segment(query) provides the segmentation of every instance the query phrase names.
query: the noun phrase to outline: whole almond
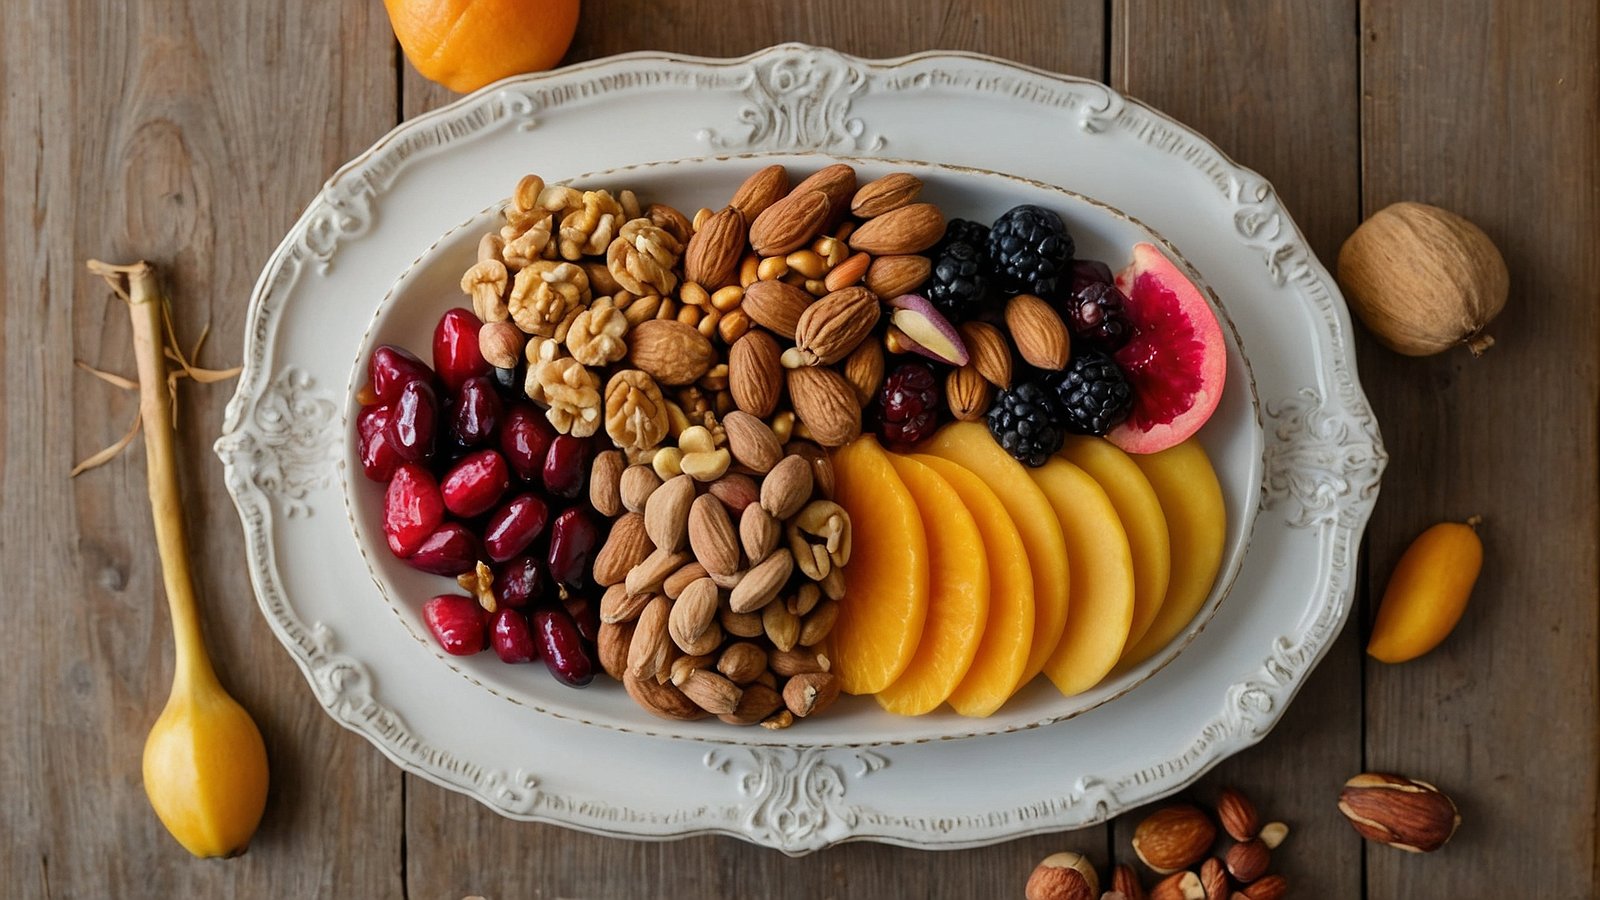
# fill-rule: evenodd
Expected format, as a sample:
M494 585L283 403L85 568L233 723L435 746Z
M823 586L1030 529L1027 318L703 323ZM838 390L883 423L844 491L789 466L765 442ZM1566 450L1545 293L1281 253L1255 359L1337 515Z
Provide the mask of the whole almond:
M705 717L705 711L686 697L681 690L670 682L660 683L653 676L641 677L628 672L622 681L628 693L640 706L658 717L675 720L692 720Z
M813 611L817 606L822 597L821 588L815 583L805 583L797 587L795 595L788 601L791 610L798 615L805 616Z
M801 248L810 242L825 227L830 209L829 197L821 191L806 188L802 184L760 213L751 224L748 235L750 246L761 256L785 255Z
M828 272L824 278L824 287L830 292L854 285L863 280L871 262L871 255L857 251Z
M683 677L673 679L673 683L693 702L702 709L714 715L732 714L737 706L743 691L722 675L705 669L692 669L683 673Z
M1150 900L1205 900L1205 891L1198 874L1188 871L1173 873L1155 885L1150 894Z
M746 247L746 218L739 208L728 206L706 219L690 239L683 255L685 279L698 283L709 292L737 281L738 268Z
M709 578L701 578L684 588L676 602L671 606L668 625L669 635L678 647L688 654L711 626L715 624L718 607L719 590Z
M1287 893L1287 879L1282 875L1268 875L1249 885L1243 891L1244 895L1251 900L1283 900Z
M627 663L628 674L640 679L652 679L668 664L671 644L668 628L671 603L663 596L654 596L640 614L630 644Z
M1070 360L1070 336L1059 314L1042 299L1028 294L1021 294L1012 298L1006 305L1004 316L1007 327L1019 353L1029 364L1045 370L1056 371L1064 368Z
M1251 883L1264 875L1270 862L1270 852L1261 841L1253 839L1234 844L1228 850L1224 859L1228 873L1236 880L1243 884Z
M779 280L755 281L746 288L740 307L755 323L781 337L793 339L801 315L814 300L813 296L801 287Z
M644 515L629 512L615 520L604 544L594 558L591 577L598 586L608 587L622 583L630 570L642 563L654 549L654 545L646 531Z
M682 679L690 669L704 669L713 667L716 658L714 654L708 653L701 655L680 655L671 661L668 679L675 682Z
M827 452L817 445L807 441L791 441L786 447L787 454L804 458L810 465L815 491L826 499L833 499L835 484L835 475L831 460Z
M740 211L747 222L753 222L761 213L788 193L790 189L790 180L786 169L781 165L774 164L766 167L749 176L734 193L730 205Z
M878 322L881 312L878 298L870 290L860 287L849 287L825 295L807 308L796 323L795 342L804 365L829 365L843 359L860 344Z
M802 454L791 453L770 470L760 487L760 507L780 523L800 511L812 497L814 482L812 463Z
M861 432L861 406L851 385L842 375L830 368L806 366L787 370L787 389L798 419L805 424L815 441L826 447L840 447L855 439Z
M815 646L825 639L831 631L838 618L840 605L837 601L829 600L818 604L802 621L798 642L802 646Z
M771 335L759 330L752 330L736 341L729 351L729 390L735 404L741 410L751 415L764 419L772 414L780 399L784 384L779 348Z
M747 559L765 559L777 546L782 534L781 524L758 504L749 504L740 516L739 530L740 542Z
M1137 825L1132 840L1133 850L1147 866L1161 874L1169 874L1197 863L1206 856L1216 836L1216 829L1204 812L1191 805L1177 804L1153 812Z
M937 206L929 203L911 203L868 220L851 233L848 243L852 249L867 252L876 256L900 255L918 253L935 245L944 234L946 226L945 218Z
M740 473L728 473L707 486L708 492L719 499L727 509L731 515L739 515L749 506L759 501L759 487L750 476Z
M832 665L825 655L810 648L798 648L790 651L775 651L769 654L769 665L772 671L780 677L790 677L805 673L828 672Z
M876 394L883 381L885 370L885 362L882 342L875 340L863 340L845 360L842 367L842 374L855 390L856 398L863 407L867 406Z
M1230 787L1223 789L1216 807L1218 818L1224 830L1236 841L1247 841L1255 838L1260 830L1259 818L1254 804L1238 790Z
M1133 867L1125 864L1119 864L1113 868L1111 879L1112 890L1122 893L1128 900L1146 900L1146 892Z
M872 218L902 207L914 201L924 185L920 179L908 173L900 172L887 175L863 185L855 194L850 203L851 214L861 218Z
M659 488L651 494L645 505L644 516L645 529L656 550L678 551L683 548L687 535L689 512L696 495L694 478L684 473L668 480Z
M886 301L914 291L926 281L931 273L932 263L927 257L919 255L892 255L873 258L866 275L866 286L881 298Z
M755 681L767 667L767 653L757 644L747 641L739 641L726 645L716 663L717 670L736 684L745 685Z
M785 547L775 550L759 563L747 571L730 593L729 606L734 613L747 613L762 609L774 599L787 581L793 569L793 557Z
M648 497L663 483L650 465L633 465L624 470L620 479L619 494L623 507L631 512L643 513Z
M784 686L783 695L786 707L798 717L803 717L824 712L837 700L840 690L837 676L826 672L795 674Z
M746 638L753 638L760 637L764 634L760 613L756 612L736 613L724 605L719 611L719 622L728 634Z
M620 624L633 622L652 598L650 593L630 594L624 584L615 584L608 587L602 595L599 614L602 623Z
M628 332L629 362L663 385L675 386L691 384L706 374L714 360L715 353L709 340L694 327L675 319L651 319L639 323Z
M958 328L970 355L970 362L984 378L996 387L1003 389L1010 388L1012 381L1012 357L1010 345L1001 331L992 324L974 321L961 324Z
M1232 892L1230 880L1223 864L1219 859L1213 857L1205 860L1200 868L1199 875L1202 886L1205 893L1205 900L1230 900Z
M765 474L783 457L782 446L771 429L761 418L742 411L735 410L723 417L722 423L727 435L728 447L735 460L757 473Z
M734 527L721 501L709 494L703 494L694 500L689 513L687 527L689 544L697 561L711 574L728 575L739 569L741 559L740 544Z
M842 220L849 210L850 201L857 189L857 174L849 164L837 163L825 167L805 179L794 187L792 193L810 190L821 191L829 201L828 214L823 224L823 228L830 228Z
M1424 853L1437 850L1450 840L1461 822L1459 811L1451 799L1434 785L1397 775L1384 773L1363 773L1348 780L1339 795L1338 808L1362 837L1410 852Z
M946 379L945 391L947 403L954 418L963 421L977 421L983 419L993 402L994 388L978 371L973 363L950 371Z
M764 632L777 650L782 651L792 650L797 645L800 632L800 618L790 611L785 603L771 602L761 608Z
M527 338L514 323L507 321L485 323L479 330L479 344L480 354L490 365L502 368L515 368L522 358Z
M591 466L589 493L590 505L600 514L609 518L614 518L624 512L620 494L620 483L622 474L626 467L626 462L621 452L617 450L608 450L597 454Z
M627 593L634 595L653 593L661 589L666 578L692 560L690 554L683 552L672 552L661 547L654 551L642 562L629 571L623 583Z
M661 592L671 599L676 600L688 585L710 575L698 561L691 561L682 566L663 581Z
M772 687L757 683L753 683L745 686L738 703L733 712L718 717L728 724L749 725L758 724L783 706L781 695Z
M630 622L602 622L596 634L596 654L603 670L615 680L622 681L626 673L628 652L635 626Z

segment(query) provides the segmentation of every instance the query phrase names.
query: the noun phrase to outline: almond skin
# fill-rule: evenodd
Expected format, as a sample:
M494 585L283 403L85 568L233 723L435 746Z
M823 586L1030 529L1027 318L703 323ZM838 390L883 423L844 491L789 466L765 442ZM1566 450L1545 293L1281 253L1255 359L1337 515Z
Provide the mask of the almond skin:
M959 330L970 356L971 363L984 378L996 387L1003 389L1010 388L1012 381L1013 362L1010 345L1003 333L992 324L974 321L961 324Z
M765 332L753 330L736 341L729 352L729 389L736 406L748 414L764 419L773 413L783 392L784 380L779 349L775 340Z
M851 214L861 218L872 218L902 207L914 201L924 185L920 179L908 173L901 172L890 174L863 185L855 194L850 203Z
M826 447L840 447L855 439L861 433L861 408L851 384L831 368L805 366L787 371L787 388L797 417L804 422L817 442Z
M688 540L696 559L710 574L729 575L738 570L741 560L740 544L736 530L720 500L708 493L696 498L691 506L688 519Z
M783 697L787 708L799 718L824 712L837 700L840 692L837 676L827 672L795 674L784 686Z
M728 446L735 460L758 473L765 474L783 457L782 446L771 429L761 418L735 409L723 417L723 425L727 434Z
M740 211L747 222L751 222L769 207L786 195L790 189L789 175L783 166L774 164L758 171L745 180L734 194L730 205Z
M882 343L876 340L864 340L858 346L846 359L842 368L842 373L856 391L856 395L863 408L869 404L883 382L885 373L885 361Z
M829 210L823 224L823 228L830 228L842 220L848 211L851 200L857 189L857 176L854 168L841 162L824 167L795 186L793 193L809 190L819 191L828 198Z
M592 573L594 582L599 586L606 587L622 583L629 570L643 562L654 548L653 543L646 532L644 518L642 514L629 512L616 519L604 544L594 559Z
M754 322L781 337L793 339L800 317L815 299L802 288L782 281L756 281L746 289L740 307Z
M869 290L859 287L849 287L826 295L808 307L798 320L795 335L796 346L805 365L829 365L845 358L860 344L878 322L881 312L877 297Z
M977 421L983 419L993 402L994 388L978 371L974 364L970 364L951 371L946 380L946 400L953 416L959 421Z
M915 290L925 282L931 273L932 262L927 257L918 255L893 255L874 258L868 266L865 285L883 300L889 300Z
M1406 851L1420 853L1438 850L1452 837L1460 822L1460 815L1451 799L1431 784L1391 774L1365 773L1348 780L1339 797L1339 809L1364 838Z
M734 206L728 206L708 218L690 239L683 258L685 277L711 291L736 282L738 267L744 252L747 232L744 214Z
M946 221L938 207L929 203L912 203L866 221L850 235L849 245L853 249L876 255L900 255L918 253L936 244L945 232Z
M803 184L789 194L763 211L752 223L749 230L749 244L761 256L784 255L799 249L809 243L824 227L830 208L828 196L821 191L806 189Z
M1216 810L1224 830L1236 841L1242 842L1254 839L1260 830L1259 818L1255 807L1251 801L1235 788L1225 788L1220 795Z
M660 384L674 386L690 384L702 377L709 370L715 355L712 345L695 327L673 319L651 319L637 324L628 334L629 360L632 365L648 374Z
M1191 805L1180 804L1158 810L1145 818L1136 828L1132 840L1133 849L1142 861L1153 870L1161 874L1170 874L1195 864L1206 856L1216 836L1216 829L1204 812Z
M672 720L692 720L704 717L706 712L686 697L681 690L669 682L660 683L653 677L640 677L628 672L623 679L624 686L631 698L647 711L661 718Z
M1033 295L1022 294L1014 297L1007 303L1004 316L1007 327L1019 354L1030 364L1041 369L1056 371L1063 369L1070 360L1071 352L1069 332L1058 313L1043 300Z

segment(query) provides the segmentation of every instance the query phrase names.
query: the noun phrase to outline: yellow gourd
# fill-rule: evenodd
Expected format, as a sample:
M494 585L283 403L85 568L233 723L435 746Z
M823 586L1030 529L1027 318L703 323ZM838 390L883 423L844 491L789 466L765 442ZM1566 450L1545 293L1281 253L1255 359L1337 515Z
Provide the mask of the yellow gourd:
M1482 565L1483 546L1475 530L1481 519L1475 516L1464 523L1440 523L1424 531L1406 550L1391 575L1375 621L1367 653L1382 662L1397 663L1412 660L1432 650L1453 630L1463 613Z

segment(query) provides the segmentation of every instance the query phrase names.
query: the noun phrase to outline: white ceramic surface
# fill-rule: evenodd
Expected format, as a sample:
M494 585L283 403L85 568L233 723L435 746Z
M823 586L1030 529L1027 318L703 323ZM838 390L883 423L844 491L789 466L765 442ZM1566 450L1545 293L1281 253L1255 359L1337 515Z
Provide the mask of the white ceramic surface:
M473 795L504 814L633 838L724 832L797 854L851 838L950 848L1088 824L1175 790L1268 731L1348 616L1356 550L1385 460L1374 419L1355 378L1343 300L1266 183L1184 128L1102 86L969 55L929 54L877 63L792 44L728 62L638 53L505 82L402 126L333 177L267 264L251 302L242 379L217 448L245 526L251 574L264 613L330 713L410 771ZM683 729L637 716L618 691L554 692L553 685L506 681L511 670L490 661L446 662L418 638L414 611L400 598L386 604L365 565L357 537L371 516L372 486L348 475L348 390L353 357L370 335L424 347L428 321L385 313L457 298L406 300L407 291L452 289L458 243L438 240L531 170L551 179L654 161L765 151L918 159L1002 171L1077 191L1121 209L1166 237L1220 296L1250 357L1266 438L1261 447L1240 358L1230 359L1230 413L1206 434L1230 498L1260 509L1233 591L1183 653L1124 696L1057 724L1028 728L1114 696L1138 681L1137 672L1074 705L1037 683L987 724L946 716L894 721L865 704L779 734ZM1109 249L1126 222L1086 210L1079 226ZM946 171L929 177L958 196L990 177ZM679 163L697 179L729 179L728 163ZM380 582L406 597L405 578L375 558ZM1231 546L1243 548L1248 519L1230 508ZM421 266L385 301L397 278L430 252L450 264ZM654 166L626 177L671 191ZM991 729L1010 733L941 741ZM1051 204L1074 220L1070 199Z

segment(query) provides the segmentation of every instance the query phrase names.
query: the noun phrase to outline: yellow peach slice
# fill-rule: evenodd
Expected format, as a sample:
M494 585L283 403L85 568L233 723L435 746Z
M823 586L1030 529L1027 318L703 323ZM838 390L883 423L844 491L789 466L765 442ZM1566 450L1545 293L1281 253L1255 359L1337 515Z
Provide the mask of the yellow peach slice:
M842 690L851 694L873 694L889 686L905 671L914 656L924 628L929 598L929 556L922 516L912 496L873 437L866 435L832 453L836 481L835 500L850 514L852 535L852 555L844 570L845 593L840 602L839 617L829 636L829 655Z
M989 606L989 563L978 524L948 481L923 462L892 453L889 460L914 499L925 523L935 523L925 529L929 548L930 578L928 613L918 647L908 667L891 685L874 695L880 706L893 714L920 715L934 710L950 696L972 665L987 622Z
M1071 569L1071 607L1060 642L1042 669L1064 696L1072 696L1093 687L1118 663L1133 621L1135 580L1132 556L1126 532L1106 491L1087 473L1063 459L1053 457L1045 466L1028 471L1045 493L1062 525Z
M990 576L989 605L986 626L971 666L947 700L957 713L972 717L986 717L998 709L1016 690L1022 680L1033 642L1036 609L1033 576L1023 538L999 497L978 476L959 465L939 457L918 454L912 457L942 476L956 492L978 525Z
M997 495L1022 536L1033 576L1036 613L1033 643L1019 688L1039 673L1056 647L1068 616L1070 573L1062 528L1045 494L1026 473L1025 468L997 444L984 424L958 421L941 429L926 446L926 452L954 462L977 474Z
M1205 451L1193 438L1156 454L1131 456L1156 491L1167 521L1171 550L1171 579L1164 602L1143 638L1126 649L1118 668L1127 669L1153 656L1185 629L1209 597L1222 562L1227 529L1226 511L1220 484Z
M1135 571L1135 596L1133 616L1127 642L1130 647L1141 640L1158 613L1168 589L1171 571L1170 539L1165 514L1151 483L1131 457L1102 437L1068 436L1060 455L1092 476L1107 493L1127 533Z

